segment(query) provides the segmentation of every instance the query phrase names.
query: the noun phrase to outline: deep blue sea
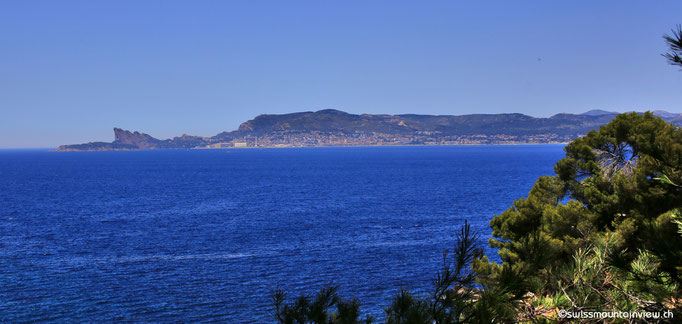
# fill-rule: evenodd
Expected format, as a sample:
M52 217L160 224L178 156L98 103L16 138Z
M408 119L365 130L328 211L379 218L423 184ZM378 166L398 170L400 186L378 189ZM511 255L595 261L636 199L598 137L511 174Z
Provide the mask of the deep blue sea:
M360 298L362 313L380 316L392 297L402 286L419 292L430 287L444 250L452 247L454 235L466 219L482 233L482 244L490 237L489 220L509 207L515 199L526 196L538 176L552 174L553 163L563 157L562 145L525 145L521 146L464 146L135 151L131 152L48 152L44 150L0 150L0 321L110 322L115 321L158 322L273 322L270 293L278 287L289 292L289 296L314 292L329 283L338 285L342 296ZM495 259L495 251L487 251Z

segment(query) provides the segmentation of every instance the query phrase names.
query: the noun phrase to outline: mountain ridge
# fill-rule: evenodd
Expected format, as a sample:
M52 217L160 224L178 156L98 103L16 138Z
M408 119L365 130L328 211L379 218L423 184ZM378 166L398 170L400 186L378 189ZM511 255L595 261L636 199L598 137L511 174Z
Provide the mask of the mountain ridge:
M545 118L534 117L518 113L490 114L444 115L400 114L396 115L380 114L353 114L333 109L298 112L283 114L261 114L239 125L238 130L222 132L211 137L184 135L170 139L157 139L146 133L134 132L114 127L114 142L96 142L60 146L56 151L85 151L163 149L226 148L235 147L274 147L404 145L515 144L565 143L609 122L618 113L599 110L595 110L580 114L561 113ZM667 121L682 125L682 115L656 111Z

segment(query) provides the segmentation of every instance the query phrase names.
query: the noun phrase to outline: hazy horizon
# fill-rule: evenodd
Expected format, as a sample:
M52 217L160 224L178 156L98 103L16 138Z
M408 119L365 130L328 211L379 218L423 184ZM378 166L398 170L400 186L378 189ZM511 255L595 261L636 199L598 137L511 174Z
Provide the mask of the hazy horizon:
M219 133L207 135L201 134L189 134L185 133L181 134L176 134L166 138L162 138L146 132L134 129L123 129L124 131L137 132L149 135L157 139L163 140L170 139L184 135L200 136L205 137L211 137L216 135ZM52 149L57 147L55 146L52 147L48 146L40 147L39 145L35 147L0 147L0 149ZM110 128L111 132L111 139L103 140L103 142L110 142L114 140L114 129L119 127L115 126ZM298 112L283 113L277 115L282 115L300 113L313 112L317 111L296 111ZM627 111L623 112L613 111L604 111L610 113L619 113L638 112L636 111ZM657 110L660 112L667 113L682 114L682 113L665 111ZM227 129L222 130L228 132L237 130L237 128L232 129ZM603 110L597 109L584 112L585 113L596 111L603 111ZM409 115L410 113L404 114L384 114L387 115ZM496 114L515 114L511 112L506 113L502 112ZM80 143L64 143L67 144L82 144ZM544 117L530 116L537 118L546 118ZM92 142L96 142L94 141L88 141L83 143ZM643 113L642 111L637 113ZM506 143L501 145L507 145ZM485 113L479 113L482 114L487 114ZM472 115L470 114L464 114L467 115ZM253 118L248 119L252 120Z
M680 23L681 2L667 1L652 3L621 1L565 3L460 3L431 1L407 4L390 2L286 3L149 1L143 2L34 1L0 3L0 57L4 64L0 81L2 117L0 124L0 148L38 147L47 148L65 144L113 140L113 127L143 132L161 139L187 134L205 136L236 129L240 123L259 115L335 109L351 113L459 115L478 113L520 113L536 117L548 117L557 113L581 113L595 109L618 112L656 110L682 113L682 74L661 56L667 49L661 36Z

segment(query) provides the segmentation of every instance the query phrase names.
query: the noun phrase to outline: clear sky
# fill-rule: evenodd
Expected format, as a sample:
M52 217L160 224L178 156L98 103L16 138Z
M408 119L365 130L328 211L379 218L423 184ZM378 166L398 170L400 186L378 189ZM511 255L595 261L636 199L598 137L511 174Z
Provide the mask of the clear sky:
M682 71L667 64L661 54L667 50L661 36L682 22L682 1L336 1L6 1L0 1L0 147L47 147L92 141L112 141L114 127L143 131L160 139L187 134L209 136L236 128L240 123L263 113L282 113L332 108L354 113L387 113L456 114L518 112L534 116L549 116L561 112L579 113L592 109L620 111L658 109L682 113Z

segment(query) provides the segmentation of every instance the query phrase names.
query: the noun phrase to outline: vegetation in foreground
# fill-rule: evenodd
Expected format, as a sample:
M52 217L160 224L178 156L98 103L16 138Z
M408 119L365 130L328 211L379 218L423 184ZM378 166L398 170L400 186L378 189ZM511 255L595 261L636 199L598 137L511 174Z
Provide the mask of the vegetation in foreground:
M569 321L561 318L560 310L616 312L670 312L679 320L682 315L682 130L647 112L643 114L632 113L618 115L613 121L565 146L566 156L555 164L555 176L540 177L527 197L516 200L508 210L494 217L491 223L494 238L489 241L490 247L497 248L502 264L490 262L477 244L478 236L466 224L457 235L454 251L444 256L443 266L436 275L433 288L428 295L417 295L401 289L385 311L386 323L505 323L520 322L543 323ZM358 299L340 299L335 287L327 287L314 296L302 296L288 302L283 291L272 294L276 320L281 323L371 323L374 318L362 317ZM664 55L671 65L682 66L682 29L679 25L672 36L664 36L671 50ZM671 319L581 319L582 322L663 322Z

